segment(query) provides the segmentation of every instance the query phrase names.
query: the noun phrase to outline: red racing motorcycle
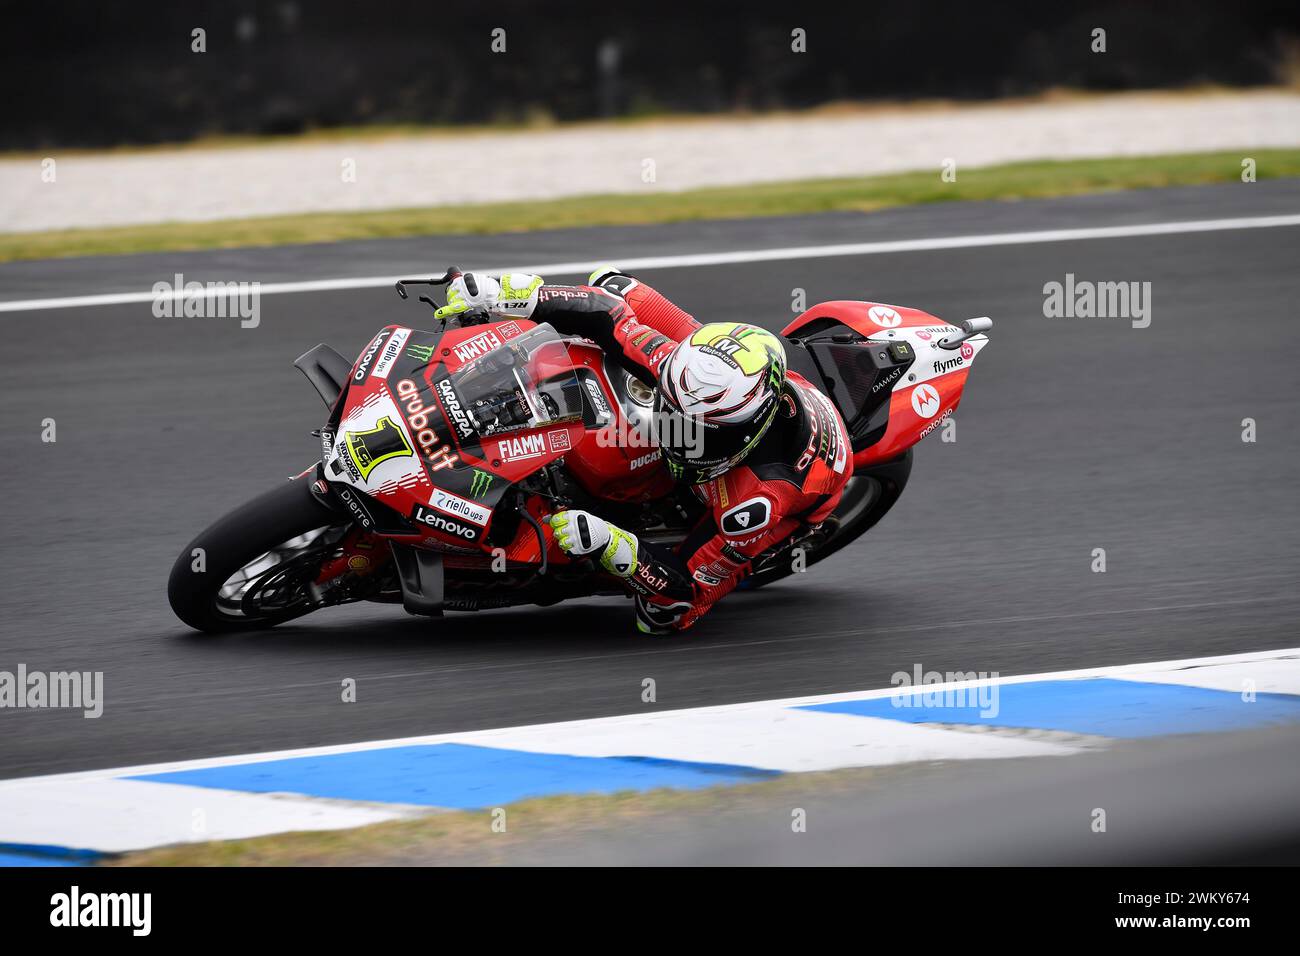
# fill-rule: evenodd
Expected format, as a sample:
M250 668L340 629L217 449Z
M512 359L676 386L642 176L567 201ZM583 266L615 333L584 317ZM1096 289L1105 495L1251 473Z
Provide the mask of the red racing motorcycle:
M562 337L549 325L471 313L448 322L436 333L391 325L376 333L353 364L327 345L317 345L294 362L331 410L319 438L321 460L298 476L228 514L198 535L177 558L168 581L168 598L178 618L197 630L213 632L269 627L329 606L362 601L401 604L408 613L431 616L624 592L589 560L571 559L553 544L543 518L562 508L587 508L646 540L671 546L683 540L704 512L700 501L673 480L654 443L654 391L588 340ZM955 327L917 309L858 301L832 301L813 306L783 330L791 374L804 376L833 400L851 433L854 473L833 516L758 558L742 588L760 587L793 573L792 549L802 547L805 567L848 545L877 523L899 498L909 478L912 446L943 423L959 404L972 361L987 341L991 320L977 317ZM460 274L453 268L440 278L397 282L401 299L410 285L442 286Z

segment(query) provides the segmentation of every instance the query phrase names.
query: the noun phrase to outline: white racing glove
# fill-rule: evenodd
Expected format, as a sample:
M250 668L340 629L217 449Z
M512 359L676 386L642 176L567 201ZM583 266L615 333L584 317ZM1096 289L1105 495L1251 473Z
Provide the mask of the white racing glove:
M523 273L506 273L498 280L484 273L467 272L453 280L448 286L446 305L436 310L434 314L436 319L445 319L472 311L483 310L496 317L513 316L527 318L533 312L543 280L535 275Z
M636 536L624 531L589 512L581 510L564 510L549 516L548 522L554 531L557 544L570 556L583 556L599 554L598 561L605 570L619 577L629 577L636 571L638 543Z

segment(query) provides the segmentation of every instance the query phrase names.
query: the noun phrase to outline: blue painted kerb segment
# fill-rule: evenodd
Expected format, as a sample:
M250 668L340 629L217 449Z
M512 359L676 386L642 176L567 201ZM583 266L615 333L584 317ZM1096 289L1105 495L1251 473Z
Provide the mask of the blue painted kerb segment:
M1300 721L1300 697L1284 694L1257 694L1253 701L1244 700L1241 693L1187 686L1100 678L997 684L997 714L982 717L976 689L966 688L964 702L959 698L945 706L925 706L926 688L912 689L890 697L807 705L797 709L890 719L910 723L939 723L1039 729L1118 738L1139 738L1166 735L1232 731ZM908 706L896 706L895 699L908 702Z
M94 850L39 844L0 843L0 867L74 867L90 865L103 858L104 854Z
M441 743L298 757L272 761L143 775L129 779L259 793L284 792L324 798L469 809L491 807L523 799L559 794L596 793L663 788L690 789L749 782L774 776L779 772L747 767L633 757L588 757L540 753L449 743Z

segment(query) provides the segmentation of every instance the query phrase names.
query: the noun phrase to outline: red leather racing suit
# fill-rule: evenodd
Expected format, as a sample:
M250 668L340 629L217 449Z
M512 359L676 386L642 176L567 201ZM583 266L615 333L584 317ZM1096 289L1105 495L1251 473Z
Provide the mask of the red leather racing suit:
M748 575L753 559L788 540L800 529L820 524L838 504L853 467L849 436L840 415L828 398L798 374L788 372L786 391L772 426L743 462L722 476L690 487L710 510L674 551L639 542L636 569L624 582L634 591L641 628L660 633L689 627ZM548 323L563 333L592 339L642 379L654 386L658 369L677 343L701 326L693 318L650 287L627 275L615 274L601 279L599 286L541 286L530 319Z

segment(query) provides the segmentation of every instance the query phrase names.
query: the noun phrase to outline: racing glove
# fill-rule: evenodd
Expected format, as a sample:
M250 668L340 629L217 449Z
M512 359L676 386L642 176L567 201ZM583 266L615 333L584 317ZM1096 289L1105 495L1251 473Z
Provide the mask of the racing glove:
M570 556L599 555L598 562L607 572L626 579L636 572L638 544L636 536L609 523L589 512L581 510L564 510L549 516L548 522L554 531L556 543Z
M435 319L445 319L472 311L483 310L496 317L510 316L528 317L537 303L538 291L545 281L539 276L523 273L506 273L498 280L484 273L466 272L452 281L448 287L446 304L435 311Z

